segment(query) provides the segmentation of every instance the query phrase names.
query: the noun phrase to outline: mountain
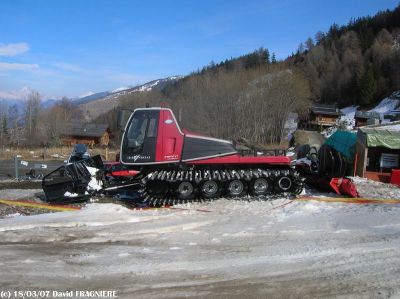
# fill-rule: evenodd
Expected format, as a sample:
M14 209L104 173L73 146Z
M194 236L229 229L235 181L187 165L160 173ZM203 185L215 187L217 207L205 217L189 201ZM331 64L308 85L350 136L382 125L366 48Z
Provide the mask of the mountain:
M82 108L86 113L89 119L98 116L97 112L93 111L101 111L106 112L113 108L117 101L116 99L120 96L136 92L149 91L154 89L157 90L161 90L169 84L173 83L183 77L177 76L173 76L165 78L154 80L144 84L134 87L122 87L109 91L105 91L94 93L90 93L88 95L73 99L74 103ZM0 92L0 113L3 111L7 111L9 107L16 105L20 114L24 110L25 101L33 90L29 87L23 87L23 88L9 92ZM49 98L42 96L41 106L44 110L50 108L58 103L59 99ZM97 105L100 107L93 107Z
M78 98L73 100L75 104L79 105L91 102L92 101L103 98L113 93L108 91L104 91L102 92L94 93L90 95Z
M168 86L168 85L173 84L183 78L182 76L174 76L170 77L154 80L138 86L134 87L125 87L119 88L111 92L103 92L94 94L89 96L74 100L74 101L81 109L84 113L87 120L91 120L96 118L100 115L106 113L111 110L118 105L119 97L127 95L134 93L155 90L162 90Z
M32 91L30 88L25 86L20 89L7 92L3 91L0 91L0 113L4 111L6 112L10 106L16 106L18 110L18 111L22 111L24 106L24 101Z
M34 90L29 87L25 86L17 90L13 90L8 92L0 91L0 104L1 110L6 110L10 107L15 106L18 108L19 113L22 113L25 105L25 103L29 96ZM57 99L42 95L41 106L44 110L45 109L49 108L59 101Z
M73 100L75 104L80 105L89 103L93 101L102 100L107 100L111 99L127 94L136 92L149 91L154 89L157 90L161 90L169 84L173 83L182 78L181 76L173 76L165 78L154 80L138 86L132 87L122 87L109 91L100 92L96 93Z
M57 99L49 99L45 100L42 100L41 102L41 106L43 109L47 109L50 108L59 102L59 100Z

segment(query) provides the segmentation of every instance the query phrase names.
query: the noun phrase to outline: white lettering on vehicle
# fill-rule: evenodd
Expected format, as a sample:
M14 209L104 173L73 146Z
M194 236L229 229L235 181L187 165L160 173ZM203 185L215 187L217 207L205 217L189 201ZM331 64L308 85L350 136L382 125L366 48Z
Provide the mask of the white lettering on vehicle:
M165 155L164 158L166 160L177 160L178 159L178 155Z
M135 163L138 159L145 160L150 160L150 156L146 155L148 156L138 155L134 155L136 156L127 156L127 159L130 160L134 160Z

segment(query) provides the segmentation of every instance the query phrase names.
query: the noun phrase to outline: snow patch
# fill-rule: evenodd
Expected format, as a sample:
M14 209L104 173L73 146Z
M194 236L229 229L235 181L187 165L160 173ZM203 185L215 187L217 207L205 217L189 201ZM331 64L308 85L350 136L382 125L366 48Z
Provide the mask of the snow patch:
M277 297L281 296L308 297L334 297L341 296L354 297L365 294L375 297L382 297L382 290L395 297L399 294L398 271L400 264L398 252L399 245L400 205L364 205L310 201L304 202L281 198L271 201L256 201L222 200L179 205L179 209L162 209L134 211L112 204L90 204L80 211L5 219L0 222L2 242L11 244L0 247L0 280L5 285L16 288L21 285L29 289L61 289L79 284L89 288L111 288L120 291L122 296L136 298L168 297L173 298L189 296L206 297L258 297Z
M104 226L119 223L140 222L140 217L135 216L131 210L116 204L98 204L94 203L88 205L79 211L43 214L30 216L6 219L2 220L0 231L4 232L12 230L24 230L36 228L53 227L51 228L66 227L93 226Z
M356 106L352 105L341 109L340 110L344 115L341 116L342 119L346 119L350 120L354 119L355 115L356 112L359 107L360 106Z
M132 88L130 87L121 87L117 88L111 91L110 93L114 93L126 90Z
M376 107L368 111L372 112L376 112L382 114L388 113L394 110L399 107L400 103L400 91L397 91L388 97L383 99Z

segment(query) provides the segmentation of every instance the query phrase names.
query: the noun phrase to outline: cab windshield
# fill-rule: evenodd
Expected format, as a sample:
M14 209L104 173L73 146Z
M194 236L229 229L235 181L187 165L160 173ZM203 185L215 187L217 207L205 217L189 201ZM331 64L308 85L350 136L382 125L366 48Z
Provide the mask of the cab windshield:
M157 117L146 111L137 111L134 115L130 124L127 134L128 148L138 149L142 147L144 143L146 137L150 138L152 137L156 137L157 133Z

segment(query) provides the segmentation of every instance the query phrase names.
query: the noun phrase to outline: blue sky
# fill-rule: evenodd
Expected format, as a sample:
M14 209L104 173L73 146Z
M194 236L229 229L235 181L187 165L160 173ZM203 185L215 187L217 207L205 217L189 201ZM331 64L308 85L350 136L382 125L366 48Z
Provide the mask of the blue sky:
M313 37L318 30L326 31L332 23L345 24L353 17L371 15L381 10L394 8L400 0L344 0L326 1L310 0L220 1L216 0L182 1L62 0L53 1L37 0L1 0L0 8L0 97L25 87L33 88L46 96L63 96L74 97L87 93L114 89L123 86L132 86L155 79L175 75L185 75L206 65L212 60L216 62L248 53L262 46L277 54L277 58L284 58L297 49L298 45L308 37Z

